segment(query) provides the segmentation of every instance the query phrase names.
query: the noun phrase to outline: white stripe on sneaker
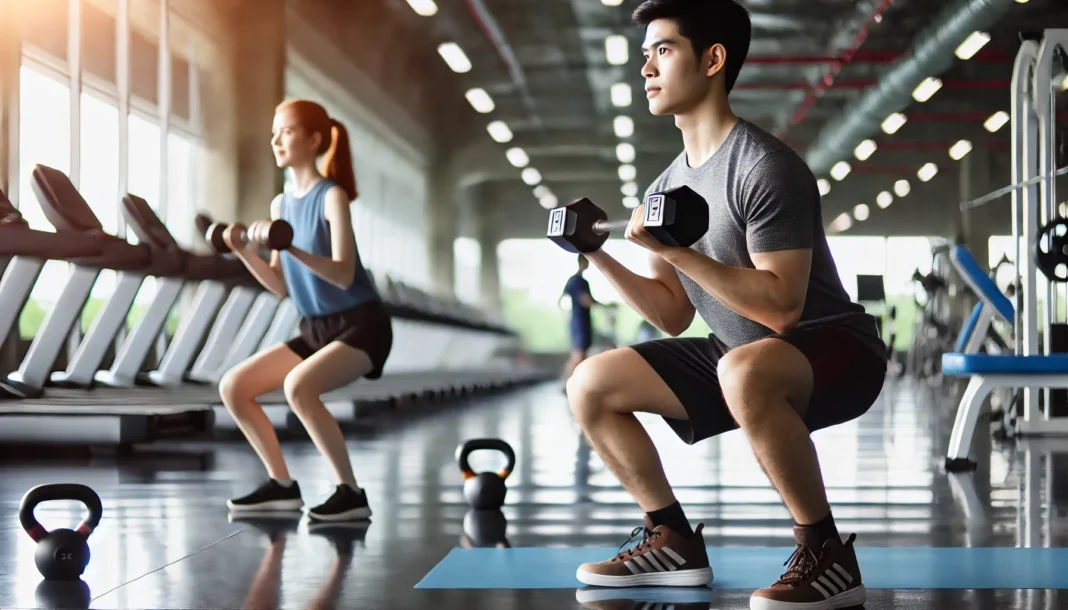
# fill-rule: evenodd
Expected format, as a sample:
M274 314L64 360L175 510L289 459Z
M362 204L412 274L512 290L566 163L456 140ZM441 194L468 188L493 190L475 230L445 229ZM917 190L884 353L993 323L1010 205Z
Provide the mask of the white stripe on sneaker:
M661 572L668 571L651 551L644 556L645 560L654 567L657 571Z
M853 583L854 578L843 568L837 563L833 563L831 567L833 569L849 584Z
M639 575L643 573L640 567L636 566L632 561L628 561L623 563L633 575Z
M686 562L686 560L670 548L665 546L660 549L663 553L668 555L679 567L683 566Z
M833 594L836 594L840 592L838 587L824 574L824 575L819 576L817 580L828 590Z
M821 593L824 597L826 599L831 597L831 593L826 590L817 582L813 581L811 584L815 589Z
M641 568L643 572L652 572L659 571L654 568L646 561L644 557L639 556L635 556L631 561L633 562Z
M677 570L677 566L667 557L661 552L657 549L651 550L651 554L655 555L658 560L666 567L668 571L673 571Z
M824 574L825 577L829 577L837 586L840 591L844 591L848 588L846 584L842 580L833 570L827 570Z

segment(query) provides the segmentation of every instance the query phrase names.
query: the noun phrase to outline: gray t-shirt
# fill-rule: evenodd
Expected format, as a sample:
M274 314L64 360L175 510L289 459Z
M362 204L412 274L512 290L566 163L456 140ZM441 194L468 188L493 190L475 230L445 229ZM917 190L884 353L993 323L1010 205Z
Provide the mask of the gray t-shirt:
M708 233L691 248L725 265L755 268L749 254L795 249L813 249L807 294L798 329L825 324L838 325L850 331L880 356L886 358L886 346L881 340L876 320L861 305L851 302L842 284L828 246L822 222L821 201L815 177L797 153L770 134L745 120L739 120L717 152L700 167L690 168L684 150L650 187L645 195L685 185L703 197L710 207ZM750 343L775 333L772 329L744 317L725 306L680 271L678 275L691 301L714 335L731 348Z

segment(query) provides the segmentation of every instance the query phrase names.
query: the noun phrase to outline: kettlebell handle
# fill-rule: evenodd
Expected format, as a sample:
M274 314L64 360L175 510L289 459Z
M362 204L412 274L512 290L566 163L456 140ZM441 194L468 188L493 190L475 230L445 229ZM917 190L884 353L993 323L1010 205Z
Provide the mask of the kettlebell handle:
M102 503L97 493L87 486L79 484L49 484L35 487L28 491L22 499L19 511L19 516L22 527L35 542L38 542L50 533L35 519L34 510L42 502L56 500L74 500L82 502L89 509L89 515L77 526L76 531L87 539L98 525L102 517Z
M476 477L470 466L468 459L470 454L477 450L497 450L505 455L507 462L506 466L496 474L504 481L514 469L516 459L514 451L508 443L500 439L484 438L482 439L472 439L459 446L457 452L457 459L459 467L465 480Z

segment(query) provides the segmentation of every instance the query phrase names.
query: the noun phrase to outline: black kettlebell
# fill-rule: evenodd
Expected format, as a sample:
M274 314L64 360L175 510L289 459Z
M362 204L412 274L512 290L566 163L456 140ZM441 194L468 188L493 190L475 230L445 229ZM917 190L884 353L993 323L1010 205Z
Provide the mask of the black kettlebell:
M35 552L35 562L40 573L48 580L76 580L81 577L90 559L90 552L87 540L102 518L102 505L99 496L89 487L78 484L52 484L38 486L28 491L21 501L19 513L20 522L27 533L37 544ZM78 526L76 530L58 529L48 532L35 518L34 511L39 503L53 500L74 500L82 502L89 509L89 514Z
M507 520L501 510L489 510L469 509L463 518L463 535L459 543L465 548L510 548L511 546L506 536L507 530Z
M503 505L507 489L505 485L505 481L512 471L515 465L515 453L509 444L499 439L472 439L459 446L457 450L457 461L464 478L464 494L469 504L475 509L484 510L498 509ZM474 451L484 449L497 450L504 454L507 460L507 466L496 473L490 472L475 473L471 470L468 460L469 455Z

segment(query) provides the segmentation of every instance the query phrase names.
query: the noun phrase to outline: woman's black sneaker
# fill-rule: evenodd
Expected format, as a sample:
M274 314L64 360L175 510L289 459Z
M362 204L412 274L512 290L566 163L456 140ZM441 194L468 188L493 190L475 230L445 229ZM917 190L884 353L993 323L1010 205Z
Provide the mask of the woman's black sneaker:
M346 484L339 484L333 494L322 504L308 510L309 518L320 521L343 521L367 519L372 515L364 490L360 488L356 490Z
M282 485L273 479L269 479L253 492L243 497L228 500L227 505L232 512L264 512L299 511L303 506L299 485L294 481L288 486Z

